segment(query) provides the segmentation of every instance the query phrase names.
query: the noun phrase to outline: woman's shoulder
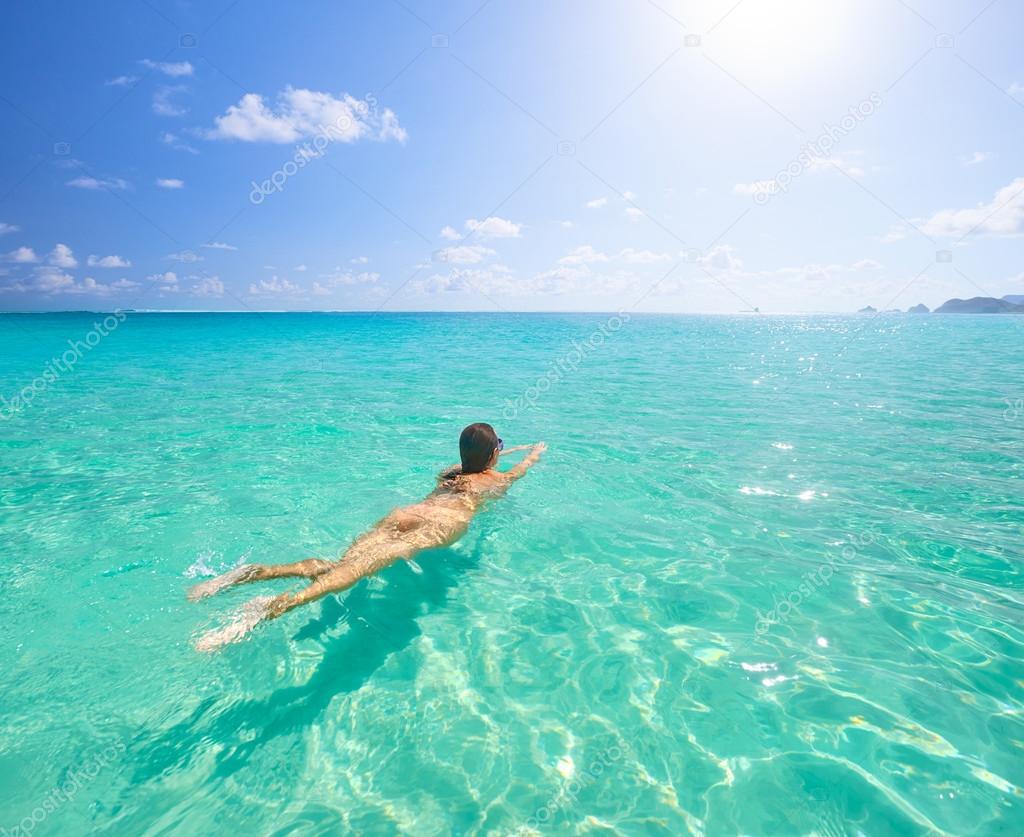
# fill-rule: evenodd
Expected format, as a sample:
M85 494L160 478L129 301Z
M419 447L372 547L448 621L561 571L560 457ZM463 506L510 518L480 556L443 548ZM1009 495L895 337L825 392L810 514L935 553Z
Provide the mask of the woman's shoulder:
M472 485L472 490L481 494L485 494L502 490L506 487L507 481L505 474L496 470L492 469L486 471L471 475Z
M504 475L495 470L466 474L462 472L461 467L456 466L441 473L438 477L438 490L460 493L472 493L483 494L504 486L505 482Z

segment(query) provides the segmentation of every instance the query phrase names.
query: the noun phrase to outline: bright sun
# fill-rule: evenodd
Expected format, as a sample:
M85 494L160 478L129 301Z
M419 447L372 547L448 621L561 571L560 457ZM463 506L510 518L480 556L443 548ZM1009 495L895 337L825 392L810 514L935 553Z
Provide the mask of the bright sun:
M759 77L773 77L807 71L826 64L834 65L837 60L850 46L851 36L862 5L848 0L741 0L726 0L709 5L703 27L703 43L708 55L735 72L753 72Z

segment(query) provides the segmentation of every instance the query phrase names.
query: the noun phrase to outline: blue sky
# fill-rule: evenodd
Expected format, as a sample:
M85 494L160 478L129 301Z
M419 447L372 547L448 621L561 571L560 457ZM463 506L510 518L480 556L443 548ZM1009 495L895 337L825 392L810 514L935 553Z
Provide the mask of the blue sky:
M1024 120L1024 10L1009 0L833 0L507 2L270 2L266 0L121 0L76 2L5 3L0 41L0 305L3 310L138 309L210 310L443 310L840 311L939 304L949 297L1023 293L1024 174L1020 138Z

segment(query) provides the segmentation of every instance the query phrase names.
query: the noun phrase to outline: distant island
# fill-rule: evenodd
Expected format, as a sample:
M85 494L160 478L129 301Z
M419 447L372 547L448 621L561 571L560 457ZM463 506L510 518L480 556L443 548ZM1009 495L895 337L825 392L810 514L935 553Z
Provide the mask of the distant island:
M1024 304L1016 304L1005 299L998 299L990 297L974 297L966 300L951 299L935 310L935 313L969 313L978 314L1001 313L1024 313Z
M907 309L906 313L913 314L939 313L944 314L952 313L967 314L1000 314L1004 313L1019 314L1024 314L1024 295L1006 295L1000 299L989 297L975 297L965 300L957 298L948 300L932 312L923 304L918 304ZM869 305L856 312L862 314L877 314L879 310ZM889 309L883 313L904 313L897 309Z

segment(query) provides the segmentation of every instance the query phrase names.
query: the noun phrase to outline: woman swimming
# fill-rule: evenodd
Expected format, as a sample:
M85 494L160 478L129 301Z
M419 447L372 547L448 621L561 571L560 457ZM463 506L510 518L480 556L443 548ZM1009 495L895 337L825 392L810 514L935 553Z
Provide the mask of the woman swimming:
M490 424L476 422L463 430L459 441L461 465L450 468L439 476L437 488L421 502L394 510L352 543L339 561L315 558L283 565L246 564L192 588L188 595L191 600L201 599L238 584L288 577L305 577L313 581L299 593L254 599L243 608L240 618L230 625L204 634L196 643L197 650L208 651L239 639L262 621L274 618L298 606L312 602L330 593L339 592L401 559L409 560L420 551L450 545L463 535L476 512L487 498L499 496L534 465L546 449L545 442L506 449ZM527 449L531 451L522 461L506 472L494 470L500 455Z

